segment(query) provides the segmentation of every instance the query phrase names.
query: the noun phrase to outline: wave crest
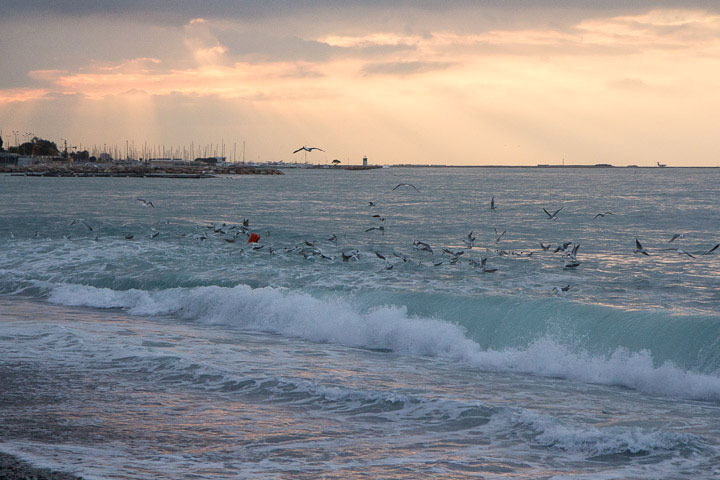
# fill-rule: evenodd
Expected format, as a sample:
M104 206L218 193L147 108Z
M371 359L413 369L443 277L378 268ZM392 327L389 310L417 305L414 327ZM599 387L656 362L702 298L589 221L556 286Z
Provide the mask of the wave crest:
M464 327L438 319L410 316L405 307L385 306L363 311L341 297L320 299L307 294L268 287L255 289L242 284L232 288L220 287L175 288L155 291L134 290L120 291L96 287L64 284L53 287L48 298L50 302L64 305L103 308L121 308L131 314L148 316L171 315L188 320L296 337L316 342L326 342L364 348L388 349L401 354L438 357L491 370L521 372L585 382L624 386L648 393L703 400L720 401L720 377L682 369L668 361L658 366L649 351L632 352L620 346L608 356L593 355L582 349L560 343L547 335L533 341L524 347L484 349L468 335Z

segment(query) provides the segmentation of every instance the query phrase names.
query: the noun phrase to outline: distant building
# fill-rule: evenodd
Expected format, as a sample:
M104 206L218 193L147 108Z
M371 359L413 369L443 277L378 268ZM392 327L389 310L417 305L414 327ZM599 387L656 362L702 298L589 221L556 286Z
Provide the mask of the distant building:
M41 163L40 159L36 157L19 157L17 160L17 165L22 166L35 165L33 164Z
M368 166L368 160L367 156L364 156L362 160L363 161L363 165L364 167Z
M0 152L0 165L16 165L18 162L18 158L21 156L18 154L4 152Z

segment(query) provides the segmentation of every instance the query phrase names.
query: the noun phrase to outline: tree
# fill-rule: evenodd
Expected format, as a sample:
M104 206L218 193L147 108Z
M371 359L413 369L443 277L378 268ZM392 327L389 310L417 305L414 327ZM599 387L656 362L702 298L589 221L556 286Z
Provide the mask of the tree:
M17 147L13 148L13 153L17 153L23 155L52 156L58 155L58 149L55 143L48 140L41 139L37 137L34 137L30 142L26 142Z
M332 160L332 164L334 165L338 165L342 162L341 161L337 159L333 159L335 160Z
M72 153L69 155L76 161L88 161L90 157L88 151L86 150L82 150L84 151L80 151Z

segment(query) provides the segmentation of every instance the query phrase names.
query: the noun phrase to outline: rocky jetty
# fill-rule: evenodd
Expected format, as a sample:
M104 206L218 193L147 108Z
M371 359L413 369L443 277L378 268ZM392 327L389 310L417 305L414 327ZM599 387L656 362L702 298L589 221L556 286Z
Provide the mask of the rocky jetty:
M134 177L169 178L208 178L218 175L240 175L249 174L272 175L283 175L282 171L271 168L262 168L239 165L217 166L204 164L198 165L189 164L160 166L151 164L137 163L43 163L24 166L14 165L0 165L0 173L9 173L18 175L35 176L68 177Z

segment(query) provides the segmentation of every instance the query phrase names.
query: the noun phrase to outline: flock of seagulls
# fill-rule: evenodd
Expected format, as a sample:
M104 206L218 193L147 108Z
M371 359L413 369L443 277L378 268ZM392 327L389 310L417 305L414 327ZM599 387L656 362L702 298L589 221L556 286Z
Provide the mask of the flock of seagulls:
M483 274L497 273L498 268L489 266L488 260L490 255L531 258L535 252L514 251L503 249L498 246L508 232L494 229L494 248L486 247L479 247L476 243L478 236L474 230L469 232L460 242L463 247L459 249L450 246L440 247L438 255L429 243L421 240L413 239L411 248L416 252L421 252L420 258L393 250L389 252L372 248L374 257L382 261L386 270L392 270L399 262L437 267L447 264L454 265L465 262L472 268ZM202 227L196 225L191 233L181 233L179 237L188 237L201 241L218 238L228 243L237 243L239 238L244 236L247 247L239 249L239 253L244 253L246 248L252 251L263 250L267 245L259 239L270 237L271 232L267 231L261 234L250 228L250 219L244 218L241 223L211 223ZM358 249L340 248L335 255L324 252L321 248L338 248L339 236L333 233L323 241L305 239L302 243L289 247L278 248L268 245L266 250L270 255L283 254L298 254L306 260L318 259L331 260L338 258L343 262L358 262L363 256ZM540 252L547 252L562 255L562 269L567 270L577 269L582 263L577 257L581 245L571 241L564 241L554 245L539 242ZM671 251L683 256L695 259L695 255L711 255L720 248L719 243L707 250L692 253L676 246L660 249L656 251ZM370 217L377 223L364 229L364 233L379 232L382 237L386 235L385 216L374 212ZM84 220L76 217L69 225L83 228L90 232L94 232L94 227ZM636 237L633 253L648 256L653 255L642 244ZM564 207L562 206L551 213L546 208L542 209L548 220L556 221ZM554 286L550 293L561 294L570 290L572 285ZM395 191L402 188L420 191L415 185L408 183L399 183L391 191ZM465 253L473 249L486 252L479 259L471 258ZM160 236L159 226L163 222L158 222L151 229L150 240ZM676 233L667 241L668 245L685 238L684 233ZM155 208L154 202L141 198L135 199L144 207ZM490 211L498 210L494 195L490 201ZM137 232L128 232L124 234L125 240L133 240ZM615 214L608 211L594 215L596 219ZM373 201L368 201L367 207L373 211L377 204ZM315 147L303 147L299 150L320 150ZM165 220L164 225L170 225L169 220ZM100 238L96 234L95 241ZM37 231L35 237L40 237Z

